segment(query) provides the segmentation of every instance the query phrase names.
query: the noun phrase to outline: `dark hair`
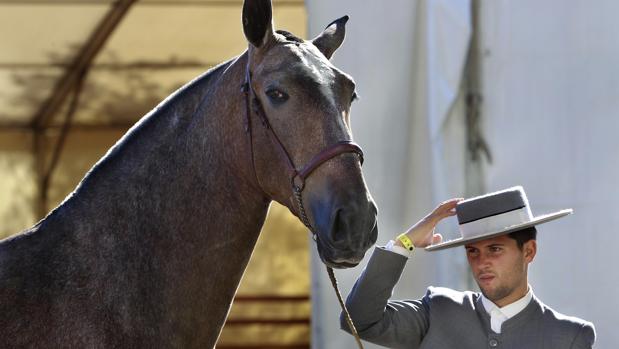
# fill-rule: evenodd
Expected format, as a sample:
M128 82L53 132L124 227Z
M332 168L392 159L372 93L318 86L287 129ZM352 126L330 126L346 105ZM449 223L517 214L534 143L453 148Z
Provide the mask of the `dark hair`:
M533 226L507 234L509 235L507 236L513 239L516 240L518 246L521 251L522 249L524 244L529 241L531 240L535 240L536 239L537 231L535 227L536 226Z

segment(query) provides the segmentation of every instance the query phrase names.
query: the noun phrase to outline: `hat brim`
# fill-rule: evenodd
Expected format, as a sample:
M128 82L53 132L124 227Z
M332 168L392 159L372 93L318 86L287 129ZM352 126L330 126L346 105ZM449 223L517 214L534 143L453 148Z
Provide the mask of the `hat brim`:
M568 215L573 213L573 209L564 209L556 212L539 216L534 218L528 222L507 227L497 231L490 232L466 239L462 238L455 239L429 246L424 249L427 251L436 251L459 246L466 244L510 233L515 231L520 230L554 220Z

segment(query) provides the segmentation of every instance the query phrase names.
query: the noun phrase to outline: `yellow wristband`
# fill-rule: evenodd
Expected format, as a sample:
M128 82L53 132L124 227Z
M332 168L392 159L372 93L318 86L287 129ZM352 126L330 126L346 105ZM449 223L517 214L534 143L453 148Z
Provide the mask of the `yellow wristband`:
M406 234L407 233L402 233L404 234L400 234L397 238L402 244L404 247L410 251L413 251L415 247L411 240Z

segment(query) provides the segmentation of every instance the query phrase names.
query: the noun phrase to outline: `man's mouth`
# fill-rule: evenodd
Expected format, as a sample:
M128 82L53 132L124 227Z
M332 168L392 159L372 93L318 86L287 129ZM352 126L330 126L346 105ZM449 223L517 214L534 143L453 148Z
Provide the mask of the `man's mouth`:
M483 274L479 274L478 279L481 282L479 283L484 283L486 284L491 282L495 279L495 275L491 273L481 273Z

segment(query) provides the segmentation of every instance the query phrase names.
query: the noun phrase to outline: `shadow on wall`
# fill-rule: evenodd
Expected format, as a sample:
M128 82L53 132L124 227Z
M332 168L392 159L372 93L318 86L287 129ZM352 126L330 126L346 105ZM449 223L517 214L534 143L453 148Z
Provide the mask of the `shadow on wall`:
M96 63L89 71L80 97L75 120L75 124L100 125L130 125L149 111L172 92L202 72L210 68L193 59L182 59L171 57L163 62L153 63L143 62L125 63L116 53L108 51L100 60L106 63ZM35 106L39 109L52 92L61 75L58 70L48 68L25 71L15 71L11 76L13 84L19 91L10 99L9 104L14 110L23 110L23 106ZM61 68L63 71L68 68L59 54L50 54L50 68ZM67 102L58 112L49 125L57 126L62 123L66 114ZM0 110L0 115L7 115L6 119L14 119L20 116L10 116L10 110ZM26 125L32 121L30 117L21 117ZM37 109L32 109L32 115L36 114Z
M209 68L188 59L170 58L168 62L153 66L145 63L123 64L115 53L107 53L103 60L107 63L94 66L86 78L72 125L50 182L49 198L46 204L48 211L62 201L66 195L72 191L88 170L124 133L128 128L177 88ZM10 96L5 104L8 110L0 110L0 122L5 126L0 132L0 239L16 233L31 226L42 217L36 217L38 190L34 146L34 131L27 128L33 121L33 117L49 96L60 75L57 68L65 68L67 60L64 55L52 52L49 56L51 69L15 70L10 76L14 88L18 92ZM52 155L60 136L61 128L67 114L70 95L50 122L43 125L42 140L45 163L45 168L49 169ZM177 63L183 61L182 67L190 66L179 71L174 68ZM11 125L19 126L11 129Z

